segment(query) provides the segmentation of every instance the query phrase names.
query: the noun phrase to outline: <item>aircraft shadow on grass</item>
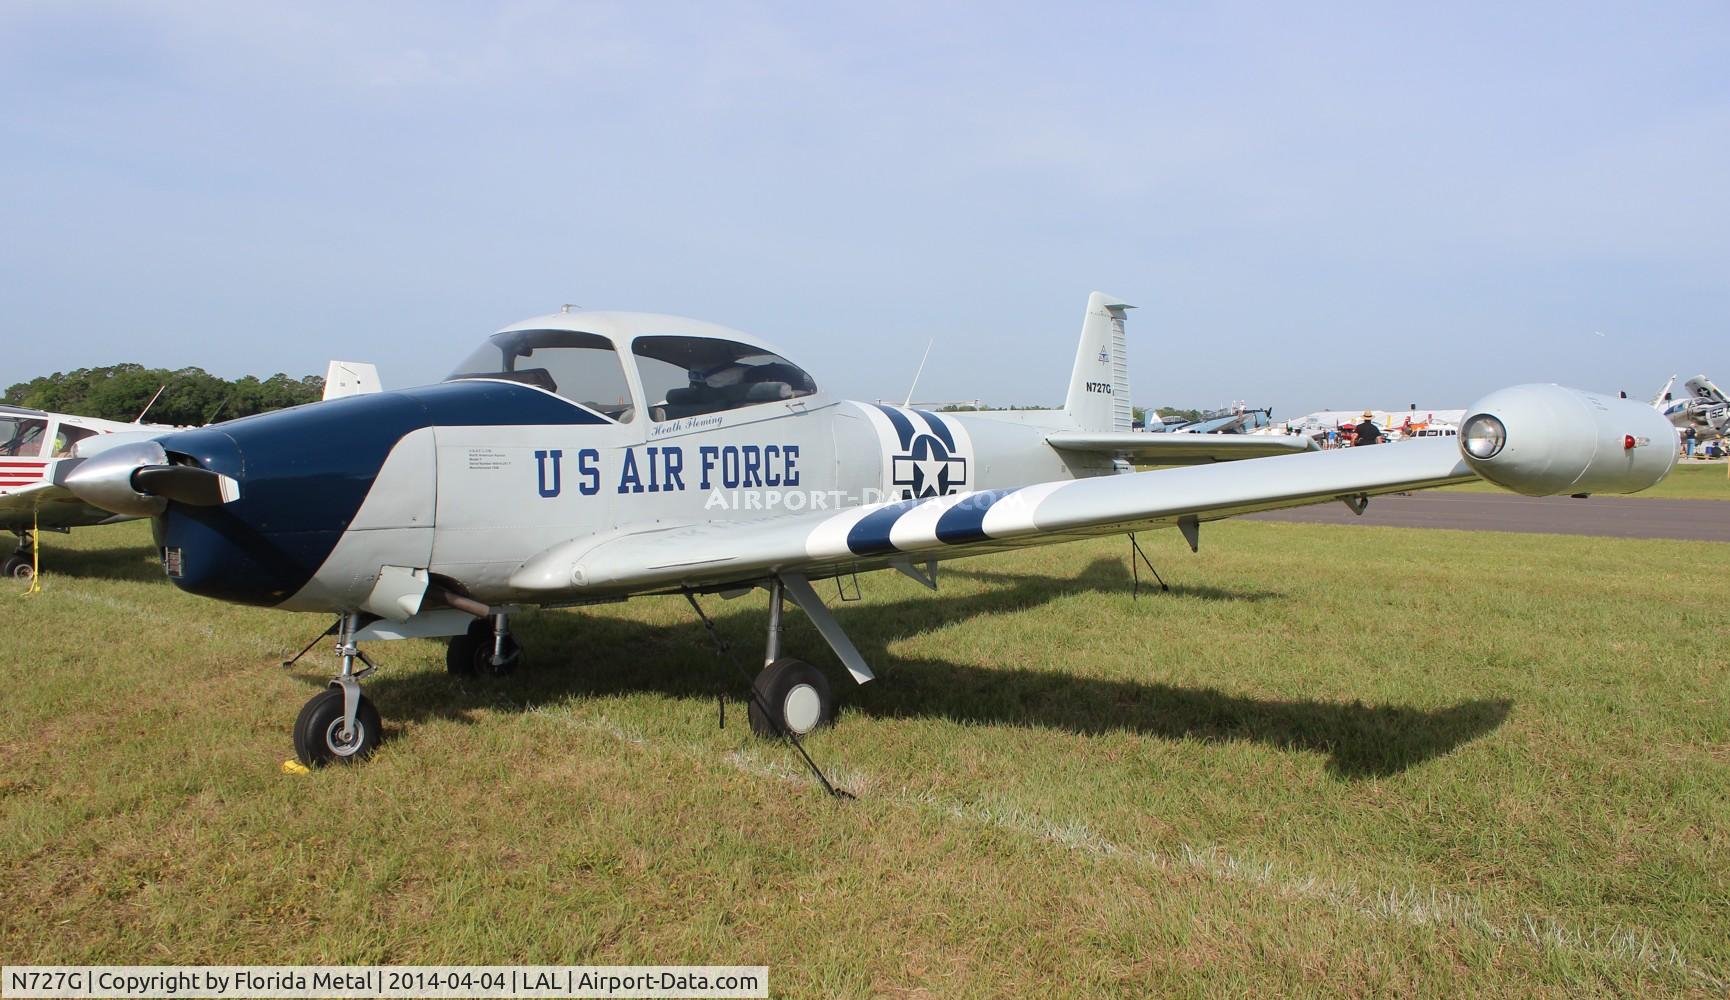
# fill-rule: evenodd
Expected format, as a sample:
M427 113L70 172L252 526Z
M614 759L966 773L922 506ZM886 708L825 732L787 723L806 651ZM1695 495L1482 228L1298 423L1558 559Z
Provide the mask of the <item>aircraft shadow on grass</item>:
M40 556L40 566L45 578L57 576L133 581L171 585L163 572L162 563L156 548L147 546L107 546L87 549L53 546L44 538ZM0 544L8 544L12 539L0 539ZM11 549L7 548L4 554L10 554Z
M1206 742L1254 741L1281 748L1326 753L1332 773L1351 779L1393 775L1492 732L1512 708L1509 700L1474 700L1439 709L1245 697L1203 687L1078 677L1057 666L987 667L894 655L889 648L903 637L972 618L1014 614L1058 598L1090 591L1127 595L1131 576L1124 563L1101 558L1077 577L1056 579L985 572L948 574L991 584L991 589L963 596L918 597L841 612L844 625L879 679L860 688L852 685L802 614L787 613L786 649L822 666L839 695L840 713L885 718L940 718L990 725L1040 727L1087 735L1124 731L1167 739L1194 739ZM735 606L710 598L703 603L731 647L729 664L721 664L698 622L670 627L571 613L545 613L520 622L529 661L523 673L506 678L455 679L426 673L393 674L386 665L367 688L394 720L469 719L475 710L508 704L523 710L576 697L651 691L672 697L711 700L725 692L743 725L737 704L759 664L766 613L760 599ZM1174 586L1172 593L1214 601L1263 601L1283 596L1265 591ZM324 684L324 675L307 672L303 680Z

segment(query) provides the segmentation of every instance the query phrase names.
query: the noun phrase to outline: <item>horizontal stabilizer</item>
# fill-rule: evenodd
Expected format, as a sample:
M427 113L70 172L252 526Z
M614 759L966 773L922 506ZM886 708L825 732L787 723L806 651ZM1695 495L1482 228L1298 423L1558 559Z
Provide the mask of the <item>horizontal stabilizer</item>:
M1062 451L1112 455L1145 464L1172 465L1194 465L1301 453L1316 448L1308 437L1292 435L1249 435L1163 434L1132 432L1056 432L1045 439L1051 446Z

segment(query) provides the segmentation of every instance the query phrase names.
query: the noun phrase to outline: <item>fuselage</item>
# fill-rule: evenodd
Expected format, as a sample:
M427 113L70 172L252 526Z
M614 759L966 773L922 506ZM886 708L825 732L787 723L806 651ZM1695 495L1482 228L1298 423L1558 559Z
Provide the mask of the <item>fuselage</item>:
M237 480L240 499L217 507L171 505L158 524L167 572L179 587L214 598L301 610L342 611L362 605L386 566L426 572L441 583L488 604L516 600L509 579L527 560L561 542L703 522L741 520L1111 473L1110 457L1066 454L1044 445L1045 435L1064 428L1063 414L1010 420L835 399L766 344L738 332L672 317L578 313L544 317L501 331L446 383L322 402L172 435L160 442L170 455Z

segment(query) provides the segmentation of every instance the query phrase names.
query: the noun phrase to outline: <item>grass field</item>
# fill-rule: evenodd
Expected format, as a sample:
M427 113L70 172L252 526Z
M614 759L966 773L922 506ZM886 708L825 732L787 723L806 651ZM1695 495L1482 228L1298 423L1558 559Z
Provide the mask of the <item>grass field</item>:
M1664 481L1649 489L1631 496L1647 498L1730 500L1730 478L1724 464L1684 463L1676 468ZM1500 488L1485 482L1475 482L1444 488L1448 491L1490 493L1503 492Z
M7 963L763 963L781 996L1204 995L1725 995L1730 980L1730 545L1251 523L1207 527L1196 556L1172 532L1142 539L1175 591L1132 600L1122 538L951 564L939 597L892 573L864 579L865 600L837 612L881 677L854 689L801 615L789 613L788 647L826 668L845 698L839 724L807 745L857 802L822 797L788 749L749 737L734 671L721 672L688 608L673 598L524 618L529 672L503 681L451 680L432 641L374 645L385 667L368 689L383 711L390 740L370 764L298 777L282 773L294 713L329 677L328 653L285 672L274 665L328 623L323 619L227 606L184 596L159 578L141 524L49 539L44 594L2 598L0 744L0 958ZM706 601L744 662L759 657L764 601ZM717 685L730 694L727 728L716 728Z

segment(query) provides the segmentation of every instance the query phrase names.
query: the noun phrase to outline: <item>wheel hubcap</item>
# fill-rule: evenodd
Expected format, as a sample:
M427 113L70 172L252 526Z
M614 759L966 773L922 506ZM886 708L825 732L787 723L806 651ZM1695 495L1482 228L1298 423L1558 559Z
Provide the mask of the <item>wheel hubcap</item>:
M788 693L783 703L783 717L789 730L796 734L802 735L814 729L820 718L822 705L820 695L812 685L806 684L795 685Z
M364 725L357 719L347 741L343 740L343 719L339 717L328 726L325 737L326 746L335 754L344 757L352 756L359 748L364 741Z

